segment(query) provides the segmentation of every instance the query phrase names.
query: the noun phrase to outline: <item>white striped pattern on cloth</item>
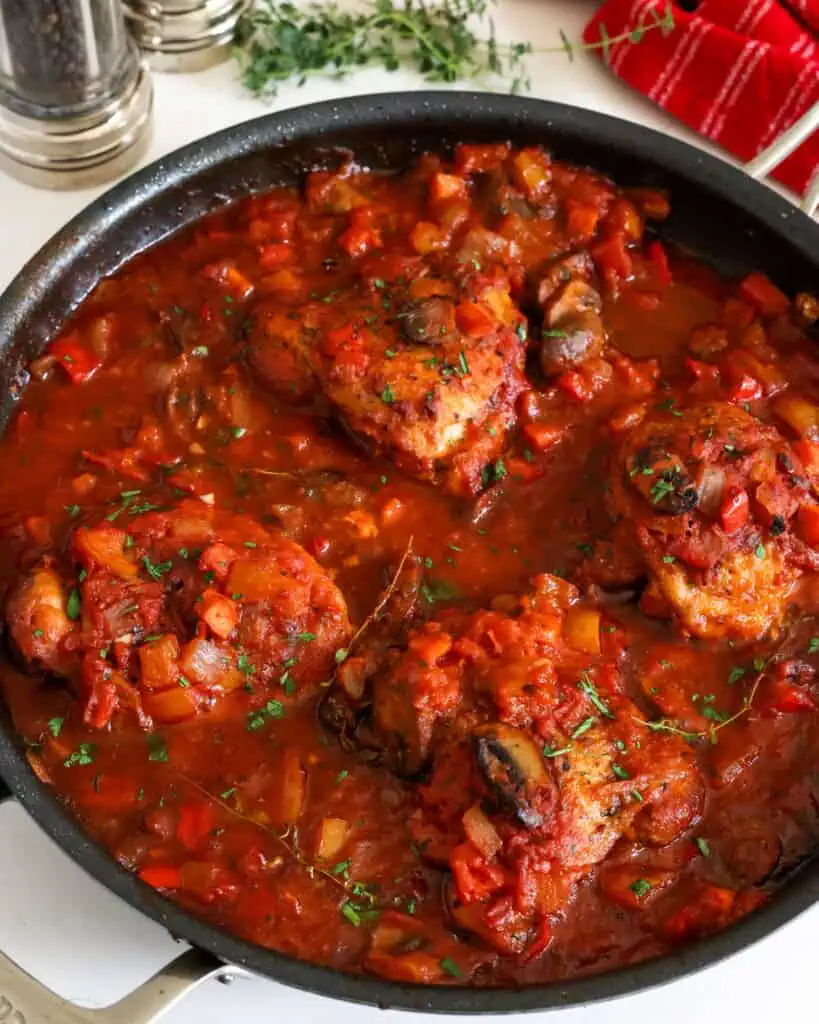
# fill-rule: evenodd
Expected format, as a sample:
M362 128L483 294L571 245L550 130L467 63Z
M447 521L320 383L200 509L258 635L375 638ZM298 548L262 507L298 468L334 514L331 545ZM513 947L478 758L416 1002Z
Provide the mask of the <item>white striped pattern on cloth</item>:
M742 15L737 22L734 31L740 34L749 34L757 26L759 22L770 10L774 0L752 0L745 8Z
M753 40L749 40L745 45L733 65L728 72L722 86L698 128L699 132L707 135L714 121L743 67L755 48Z
M785 127L796 120L801 113L800 106L807 106L806 102L810 97L811 89L802 89L807 84L806 80L812 73L819 79L819 65L808 63L802 70L788 93L775 116L771 120L767 130L761 138L757 152L761 152L776 138Z
M686 54L697 38L697 28L704 23L695 16L691 21L688 32L682 33L680 38L664 69L647 95L651 99L659 103L658 97Z
M710 136L714 141L719 139L725 126L729 114L738 101L744 89L761 59L771 49L768 44L755 41L756 51L748 62L744 71L739 81L737 81Z
M611 59L611 68L613 72L617 73L626 55L634 44L630 39L626 39L615 45L610 55ZM655 0L635 0L629 12L629 24L636 25L641 24L643 16L655 5Z
M668 83L659 99L659 103L663 106L667 104L685 72L693 60L702 43L707 35L714 27L712 23L700 21L698 25L692 29L693 43L686 53L684 58Z

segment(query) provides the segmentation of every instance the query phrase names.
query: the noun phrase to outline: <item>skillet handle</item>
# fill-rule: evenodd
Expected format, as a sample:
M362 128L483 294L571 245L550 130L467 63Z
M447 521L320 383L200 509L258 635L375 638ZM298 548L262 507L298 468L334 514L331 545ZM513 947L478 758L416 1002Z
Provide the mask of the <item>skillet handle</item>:
M246 973L205 952L192 947L134 991L120 1001L102 1009L85 1009L63 999L25 972L4 954L0 953L0 1020L5 1024L152 1024L187 994L203 982L212 978L228 981Z
M819 128L819 101L811 107L786 131L769 146L744 166L745 170L752 178L759 180L780 164L788 157ZM816 169L801 204L802 210L811 217L819 206L819 169Z

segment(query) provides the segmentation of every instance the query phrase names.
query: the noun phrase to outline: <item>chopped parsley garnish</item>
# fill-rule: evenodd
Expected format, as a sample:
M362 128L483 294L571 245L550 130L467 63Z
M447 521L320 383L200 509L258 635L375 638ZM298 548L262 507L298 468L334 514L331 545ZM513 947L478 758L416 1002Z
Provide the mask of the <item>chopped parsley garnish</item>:
M745 676L747 672L746 667L736 665L731 668L727 681L730 686L737 682ZM819 645L817 645L817 649L819 649Z
M448 581L427 578L420 587L421 593L424 598L429 604L433 604L438 601L443 601L455 599L459 596L458 592Z
M241 439L248 433L247 428L240 426L233 426L231 429L231 433L234 439Z
M47 723L49 731L54 738L58 737L61 731L64 721L64 717L53 717Z
M764 545L760 542L756 548L755 553L756 557L761 559L764 558L766 553Z
M65 510L71 518L75 518L79 515L81 511L80 506L76 504L71 504L73 505L64 506Z
M73 751L63 763L65 767L83 766L91 764L95 761L96 748L94 744L86 743L81 743L77 750Z
M75 621L79 619L81 612L81 601L79 592L77 588L72 588L69 594L66 606L66 615L71 621Z
M629 890L634 893L637 898L641 899L647 895L651 890L652 886L646 879L637 879L628 886Z
M460 978L462 973L460 968L450 957L445 957L440 962L441 969L447 974L454 978Z
M158 733L151 733L146 738L149 750L148 759L155 762L168 763L169 757L167 746L164 737Z
M549 328L542 330L542 338L563 338L567 337L567 333L564 330Z
M625 768L616 762L612 763L612 770L615 777L621 780L626 780L630 779L630 775Z
M154 564L148 555L143 555L141 559L149 576L153 579L159 581L172 567L172 563L170 560Z
M191 354L196 357L203 358L207 357L209 353L208 347L203 345L198 345L191 350Z
M461 373L461 375L467 375L470 371L469 366L465 352L462 349L459 355L458 362Z
M335 784L337 785L349 777L349 771L345 769L338 773L335 780Z
M694 842L701 854L705 857L709 857L711 853L710 845L703 837L695 837Z
M341 913L348 921L356 927L359 927L361 923L361 917L359 911L351 901L345 901L341 907Z
M279 700L272 699L265 704L262 708L248 713L247 722L247 731L255 731L263 727L269 719L278 719L284 716L284 707Z
M586 695L601 714L608 718L614 718L613 714L600 696L591 680L585 671L576 685Z
M382 401L387 404L392 404L395 399L394 393L389 385L385 386L380 395Z
M575 728L571 735L572 740L578 738L588 731L593 727L597 720L595 716L589 716Z
M810 639L808 646L808 653L812 653L811 654L819 652L819 636L815 636Z

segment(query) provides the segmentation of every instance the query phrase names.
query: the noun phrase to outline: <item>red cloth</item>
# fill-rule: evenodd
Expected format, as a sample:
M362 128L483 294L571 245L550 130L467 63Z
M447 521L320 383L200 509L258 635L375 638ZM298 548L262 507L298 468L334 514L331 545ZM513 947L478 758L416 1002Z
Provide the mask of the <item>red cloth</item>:
M693 13L671 3L675 25L668 33L654 26L638 41L624 40L608 47L608 65L616 75L689 126L746 162L769 145L819 99L819 0L700 0ZM583 39L588 43L600 42L602 36L614 37L640 26L647 28L664 16L667 0L605 0L586 28ZM815 133L772 173L783 183L801 194L819 166L819 131ZM606 60L606 54L600 49L593 51Z

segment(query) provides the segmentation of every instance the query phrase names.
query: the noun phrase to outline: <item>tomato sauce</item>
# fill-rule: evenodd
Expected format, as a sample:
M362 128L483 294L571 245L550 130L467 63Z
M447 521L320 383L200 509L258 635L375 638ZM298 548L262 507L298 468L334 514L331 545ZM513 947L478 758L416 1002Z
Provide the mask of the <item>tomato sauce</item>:
M428 155L403 174L375 175L352 165L308 175L304 186L246 198L144 254L98 287L31 370L31 379L0 445L0 575L8 640L0 684L37 775L53 787L92 836L145 882L212 922L261 945L344 970L433 984L524 985L598 972L659 955L750 913L814 846L819 830L814 762L819 736L815 581L819 560L819 368L810 335L818 310L811 296L787 297L761 274L730 282L660 239L669 199L552 161L544 150L463 145L450 162Z

